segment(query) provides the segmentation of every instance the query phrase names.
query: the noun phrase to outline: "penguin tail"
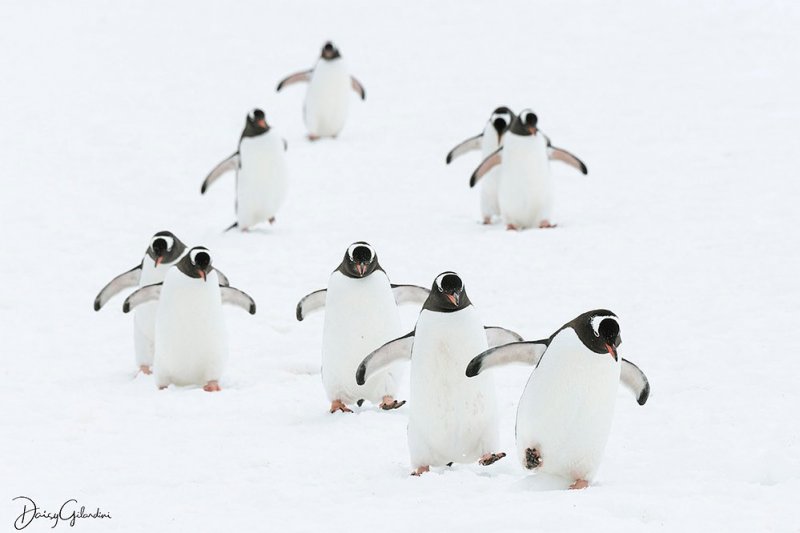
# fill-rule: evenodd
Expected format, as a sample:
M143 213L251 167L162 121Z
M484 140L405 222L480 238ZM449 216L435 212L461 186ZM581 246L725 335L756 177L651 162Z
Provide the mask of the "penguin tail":
M238 222L239 221L235 222L231 225L225 229L223 233L226 232L230 231L230 230L235 228L238 227Z

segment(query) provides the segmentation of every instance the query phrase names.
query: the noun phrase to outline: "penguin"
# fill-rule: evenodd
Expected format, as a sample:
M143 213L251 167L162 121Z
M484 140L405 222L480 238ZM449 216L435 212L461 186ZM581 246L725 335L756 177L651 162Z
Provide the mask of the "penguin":
M493 168L502 163L501 175L497 189L498 205L509 230L518 230L532 227L547 228L555 227L550 220L552 208L552 181L549 163L550 158L565 162L579 170L584 175L588 173L585 164L576 157L563 149L553 147L550 141L538 128L538 118L531 110L525 109L515 118L503 139L503 145L498 148L481 163L470 178L470 187L472 187Z
M513 111L503 105L494 110L486 124L482 133L467 139L459 144L447 154L446 163L450 164L452 160L472 150L481 149L482 157L486 158L502 144L503 137L515 117ZM480 199L480 206L483 224L492 224L493 217L501 215L497 201L497 176L499 169L490 169L483 178Z
M145 303L158 300L155 329L155 381L159 389L165 389L169 384L203 386L204 390L210 392L221 390L219 382L228 353L227 336L222 309L223 302L235 305L255 314L257 306L250 296L236 288L219 284L219 271L212 267L212 258L207 248L199 246L193 248L169 270L163 282L142 287L130 295L123 304L123 312L127 312Z
M428 297L428 290L420 286L391 284L379 261L375 250L368 242L358 241L348 247L341 262L329 278L328 287L311 293L301 299L296 308L296 318L300 322L313 311L325 308L322 353L322 379L324 388L331 403L330 412L352 412L348 405L356 401L360 407L365 399L385 410L395 409L406 403L395 399L401 374L396 365L375 376L365 387L355 382L355 372L364 355L403 333L397 305L405 303L423 303Z
M525 468L567 479L573 489L586 488L596 475L608 439L616 400L616 392L620 381L633 392L639 405L645 405L650 393L649 380L638 367L617 354L621 341L619 319L612 311L599 309L584 313L567 323L546 339L529 342L516 342L490 349L473 358L465 370L468 377L479 377L486 368L517 362L535 366L520 399L516 422L516 446L519 459Z
M498 421L494 382L483 375L477 381L464 376L465 365L476 355L490 347L521 340L517 333L498 327L485 327L470 300L461 277L453 271L446 271L436 277L413 331L387 343L364 358L357 370L356 379L359 384L368 383L371 378L393 362L411 358L410 414L407 433L413 475L420 475L429 471L431 467L478 461L482 465L489 465L504 457L506 453L498 452Z
M237 219L226 231L237 227L244 231L260 223L267 221L272 225L275 221L275 216L285 200L288 185L286 164L284 153L288 147L286 140L280 137L271 127L266 120L264 110L254 109L248 115L239 142L238 150L215 167L205 179L201 187L201 195L221 176L231 170L236 171L236 209Z
M117 276L101 289L94 301L94 310L99 311L113 296L128 288L137 287L162 282L169 268L173 265L183 256L186 250L185 244L170 231L160 231L153 235L140 264ZM138 370L144 374L151 374L154 350L155 304L151 303L142 306L136 310L134 317L134 336L135 358ZM228 280L223 275L224 285Z
M309 82L304 104L303 112L309 140L317 140L322 137L336 137L343 129L349 106L349 91L353 90L360 96L361 100L365 100L365 91L363 85L354 77L350 75L340 52L332 42L327 41L323 47L318 61L312 69L295 73L280 81L277 87L278 92L290 85L300 82Z

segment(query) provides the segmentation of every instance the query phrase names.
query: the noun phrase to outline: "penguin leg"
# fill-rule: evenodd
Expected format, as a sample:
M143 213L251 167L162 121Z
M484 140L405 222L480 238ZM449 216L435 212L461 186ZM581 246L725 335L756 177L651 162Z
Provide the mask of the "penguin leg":
M535 448L527 448L525 452L525 467L528 469L533 469L542 466L542 460L540 452Z
M273 216L268 219L269 224L271 225L275 223L276 218Z
M144 364L139 366L139 371L143 374L148 375L152 374L152 371L150 366L148 365L144 365Z
M577 479L579 480L576 480L570 485L569 489L572 490L579 490L588 488L589 484L588 481L581 479Z
M320 139L321 137L317 135L309 133L306 137L310 140L308 141L316 141Z
M426 473L430 471L430 466L425 465L427 466L421 466L415 469L410 475L419 477L420 476L424 473Z
M217 380L209 380L205 386L203 388L204 391L209 392L217 392L222 390Z
M406 400L400 401L395 400L391 395L383 396L382 402L379 405L380 408L384 410L391 410L396 409L402 406L406 403Z
M486 453L479 459L478 463L483 466L487 466L492 464L505 457L507 453L501 452L497 453Z
M519 231L519 229L516 225L512 224L507 224L506 229L508 230Z
M550 220L544 219L539 224L539 228L543 229L548 228L553 228L557 227L557 224L553 224L548 221Z
M349 408L341 400L336 400L332 401L330 409L330 413L334 413L340 411L346 413L352 413L353 411Z
M483 219L482 224L484 225L488 225L492 224L492 216L490 215L488 216L484 216Z

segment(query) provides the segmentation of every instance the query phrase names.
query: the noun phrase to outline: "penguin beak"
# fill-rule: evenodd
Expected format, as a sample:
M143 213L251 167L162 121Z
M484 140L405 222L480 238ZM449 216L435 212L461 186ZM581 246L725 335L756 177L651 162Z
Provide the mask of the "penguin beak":
M357 263L355 266L356 270L359 275L360 276L364 276L365 273L367 268L367 264L365 263Z
M161 264L163 260L163 256L157 256L155 260L155 267L157 267Z
M267 127L265 119L260 119L256 122L258 126L262 128L266 128Z
M529 126L528 130L532 135L536 135L538 131L538 129L534 126Z
M605 346L608 352L613 358L616 362L618 360L618 356L616 347L610 344L605 344Z
M204 270L200 269L197 270L198 275L202 278L204 282L207 281L206 274L206 273Z
M452 294L446 294L446 296L451 303L455 306L458 307L460 298L460 294L456 293Z

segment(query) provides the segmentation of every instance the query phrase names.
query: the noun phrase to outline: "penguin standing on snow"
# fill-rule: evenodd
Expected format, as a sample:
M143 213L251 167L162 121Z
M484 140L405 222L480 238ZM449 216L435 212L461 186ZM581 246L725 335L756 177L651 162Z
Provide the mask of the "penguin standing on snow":
M162 282L168 271L184 254L186 250L186 245L172 233L168 231L161 231L152 236L144 256L139 265L115 277L99 292L94 301L94 310L98 311L115 295L128 288L139 287ZM149 303L139 307L134 316L134 342L136 361L139 370L145 374L150 374L154 356L155 303ZM227 279L222 275L220 282L227 285Z
M320 57L313 69L299 72L285 78L277 85L277 91L281 91L284 87L300 82L309 82L304 105L304 119L310 140L316 140L322 137L335 137L342 131L347 115L350 101L349 92L353 89L364 101L366 92L360 82L350 75L338 49L331 42L327 42L322 49Z
M495 151L502 143L503 137L515 117L514 113L508 107L502 106L495 109L486 124L482 133L467 139L459 144L448 153L446 159L447 164L461 155L470 151L480 149L484 159ZM491 224L493 216L499 216L500 212L497 200L497 175L500 169L491 169L483 176L480 199L480 206L484 224Z
M618 318L608 310L594 310L582 314L562 327L547 339L531 342L516 342L491 349L475 357L467 366L466 376L479 376L486 368L516 362L520 362L535 366L522 395L517 412L516 437L518 455L525 468L565 478L573 489L585 488L594 477L600 463L609 436L618 388L620 381L633 391L640 406L647 401L651 389L646 376L632 363L619 357L617 349L621 342Z
M181 385L200 385L208 392L220 390L219 382L228 353L227 336L222 309L222 303L229 303L243 308L254 315L257 307L251 297L238 289L220 285L218 271L213 267L210 252L205 247L193 247L167 274L163 283L145 286L129 296L122 305L125 313L144 303L158 300L155 330L155 363L154 368L157 387L164 389L170 384Z
M390 284L388 277L379 263L376 252L370 244L362 241L349 245L340 264L330 277L327 288L313 292L301 299L296 310L297 320L301 321L311 312L325 307L322 356L322 381L331 404L330 412L352 412L347 403L358 402L359 407L365 398L385 410L398 408L406 402L396 400L400 374L397 368L387 368L374 377L367 386L359 386L355 380L355 372L364 355L403 333L397 304L409 302L423 303L428 296L428 290L419 286Z
M518 230L532 227L547 228L556 227L550 222L552 207L552 180L549 159L556 159L567 163L585 174L589 173L586 166L577 158L568 152L552 146L549 139L538 129L538 118L531 110L525 109L515 119L503 139L503 144L483 161L471 176L470 185L472 187L496 166L502 164L497 191L499 209L509 229Z
M215 167L205 179L201 188L201 195L221 176L231 170L236 171L236 208L237 220L228 229L239 227L243 232L257 224L267 221L271 224L275 222L275 216L285 200L288 185L286 165L284 153L288 147L286 141L277 134L266 121L264 112L260 109L255 109L247 116L245 126L240 138L238 150Z
M489 465L504 457L506 453L498 453L498 424L494 382L483 375L477 380L467 379L464 374L465 365L477 354L492 346L522 339L515 333L498 327L484 327L466 292L462 279L455 272L444 272L437 276L413 331L386 344L368 355L359 366L356 377L359 384L368 383L371 377L395 361L411 358L410 410L408 428L408 439L413 476L429 471L430 467L478 461L483 465Z

